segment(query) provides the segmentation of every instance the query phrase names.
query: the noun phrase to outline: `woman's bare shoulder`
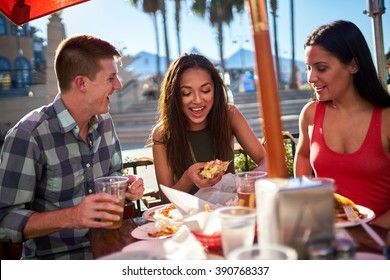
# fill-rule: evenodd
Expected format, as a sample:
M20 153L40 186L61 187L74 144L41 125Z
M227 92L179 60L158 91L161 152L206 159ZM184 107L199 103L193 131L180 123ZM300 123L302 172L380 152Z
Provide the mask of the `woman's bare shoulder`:
M390 118L390 107L384 107L386 108L382 108L382 114L386 120L389 120Z
M153 144L161 144L165 141L163 141L162 129L162 125L161 123L157 123L152 129L152 134L151 132Z
M390 134L390 126L388 125L390 122L390 107L385 107L387 108L382 108L382 122L387 125L383 126L386 127Z
M302 111L308 111L315 110L317 102L315 101L310 101L304 105L302 109Z
M233 112L234 113L235 111L239 111L239 110L234 104L230 104L230 102L227 106L227 109L229 113Z
M305 117L314 116L314 115L316 108L317 102L315 101L309 101L308 103L304 105L301 111L301 117Z

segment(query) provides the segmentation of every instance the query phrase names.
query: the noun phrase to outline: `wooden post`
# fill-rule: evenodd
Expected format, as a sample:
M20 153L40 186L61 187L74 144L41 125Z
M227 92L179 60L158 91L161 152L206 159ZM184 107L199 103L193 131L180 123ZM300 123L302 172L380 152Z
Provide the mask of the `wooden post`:
M263 128L264 136L267 142L267 167L268 177L288 178L288 174L285 159L285 152L282 133L282 126L280 116L280 112L279 95L272 54L270 40L267 18L266 0L248 0L252 22L252 27L255 49L255 57L257 77L256 81L257 85L257 95L263 118Z

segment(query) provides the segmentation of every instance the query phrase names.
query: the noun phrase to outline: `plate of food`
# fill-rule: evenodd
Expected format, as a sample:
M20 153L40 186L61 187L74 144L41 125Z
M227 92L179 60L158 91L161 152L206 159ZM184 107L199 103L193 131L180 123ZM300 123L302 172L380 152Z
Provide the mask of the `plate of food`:
M142 240L155 239L162 239L171 237L177 232L180 227L182 223L178 223L169 221L169 219L164 219L163 221L159 219L158 221L150 223L148 223L138 227L131 232L131 234L134 238Z
M163 216L167 218L175 220L179 220L183 219L183 215L180 212L175 206L174 204L170 203L169 204L159 205L148 209L143 213L142 217L146 220L152 221L156 221L156 217L161 216Z
M361 220L367 223L375 218L375 213L370 209L366 207L360 205L356 205L354 202L349 199L345 197L335 193L334 195L335 201L335 227L338 228L342 228L355 226L359 225L359 222L352 222L348 220L343 208L343 206L351 206L359 217L361 218Z

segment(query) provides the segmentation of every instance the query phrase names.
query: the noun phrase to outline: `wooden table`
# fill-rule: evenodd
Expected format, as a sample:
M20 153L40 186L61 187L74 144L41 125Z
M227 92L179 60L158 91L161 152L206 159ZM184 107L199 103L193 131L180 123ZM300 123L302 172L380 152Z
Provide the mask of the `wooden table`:
M125 220L124 219L122 227L115 229L91 229L90 234L90 241L93 253L96 259L112 253L117 252L122 250L122 248L129 244L140 241L131 236L131 232L139 225L141 225L146 222L146 221L141 218L132 218Z
M148 222L141 218L136 218L134 219L129 219L125 220L121 228L108 230L104 229L92 229L90 232L90 241L95 258L99 258L109 254L121 251L123 247L140 240L131 237L131 232L139 225ZM351 235L357 244L357 252L383 253L381 249L370 237L361 226L352 227L346 228L347 232ZM386 229L373 225L370 226L385 240L387 232Z
M383 248L382 250L379 246L366 232L361 226L356 226L354 227L350 227L346 229L348 233L354 240L357 244L357 251L359 252L363 252L382 253ZM386 242L386 237L389 230L386 229L378 226L372 225L370 223L370 227L376 231L382 239Z

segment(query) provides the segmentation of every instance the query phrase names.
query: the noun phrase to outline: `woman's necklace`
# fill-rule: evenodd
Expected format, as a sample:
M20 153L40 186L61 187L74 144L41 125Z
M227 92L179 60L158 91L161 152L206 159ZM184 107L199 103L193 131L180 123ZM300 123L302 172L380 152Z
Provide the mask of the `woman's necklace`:
M190 151L190 152L192 159L193 163L197 163L197 162L192 146L191 141L190 143L189 138L187 135L187 141Z
M187 142L190 150L191 158L193 163L197 163L197 160L195 156L191 142L188 135L187 136ZM216 158L215 153L214 151L213 159L215 159Z

